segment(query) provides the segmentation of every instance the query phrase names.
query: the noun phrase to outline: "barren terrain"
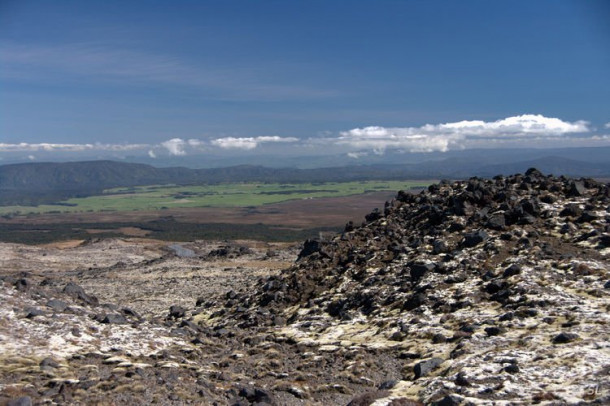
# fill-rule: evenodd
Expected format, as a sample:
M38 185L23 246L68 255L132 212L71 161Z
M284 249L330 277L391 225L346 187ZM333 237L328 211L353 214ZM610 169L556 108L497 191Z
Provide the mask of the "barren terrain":
M330 405L457 405L486 404L602 405L610 403L610 186L593 180L546 176L531 168L525 175L436 184L418 195L400 193L382 209L368 214L363 225L348 225L342 234L297 244L248 241L198 241L180 243L137 238L88 239L39 246L0 243L0 404L107 404Z

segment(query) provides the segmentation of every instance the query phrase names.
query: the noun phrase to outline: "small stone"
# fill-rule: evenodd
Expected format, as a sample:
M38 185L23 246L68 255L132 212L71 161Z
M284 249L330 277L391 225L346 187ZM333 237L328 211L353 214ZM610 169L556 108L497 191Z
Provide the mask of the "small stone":
M80 300L87 304L92 305L98 305L99 301L96 296L86 294L83 288L73 282L70 282L64 287L63 292L72 297Z
M30 319L35 317L45 315L46 313L42 310L36 307L29 307L25 309L26 314L26 318Z
M39 366L41 370L46 370L58 368L60 366L56 361L49 357L46 358L45 358L40 362Z
M464 372L459 372L461 373L458 373L455 380L455 384L461 386L470 386L471 384L470 382L465 375Z
M477 327L476 325L471 324L467 324L460 327L459 331L471 334L475 332Z
M505 329L496 326L493 326L485 328L485 332L486 332L488 336L496 336L501 334L505 332Z
M175 319L184 317L186 313L186 309L180 306L176 305L172 305L169 310L169 317L171 318L175 318Z
M446 253L450 250L446 242L442 240L435 240L433 243L433 254L437 255L442 253Z
M483 230L479 230L474 232L465 234L463 239L462 245L466 247L473 247L478 245L489 239L489 235Z
M19 278L14 284L14 286L17 290L22 291L26 290L28 289L30 285L26 278Z
M503 278L507 278L521 273L521 266L517 264L513 264L506 269L505 270L503 274Z
M604 289L610 289L610 280L608 281L604 284Z
M431 406L458 406L462 402L462 398L456 395L448 395L446 396L440 400L436 401L430 403Z
M68 306L68 304L60 300L56 299L50 299L46 304L46 306L52 309L57 312L63 312Z
M264 404L262 403L274 404L272 397L268 392L264 390L259 388L248 387L244 387L240 389L239 394L240 397L245 398L252 403L259 403Z
M503 368L505 372L513 374L516 373L518 373L520 370L518 366L514 364L511 364Z
M415 375L415 380L421 377L426 376L439 367L444 361L442 358L434 357L436 358L431 358L425 361L420 362L414 366L413 370Z
M512 312L508 312L499 317L499 321L510 321L514 319L514 313Z
M101 323L108 324L127 324L128 322L126 318L123 315L119 314L107 314L102 318Z
M404 307L405 310L413 310L423 305L426 301L426 297L423 293L419 293L412 296L405 302Z
M500 291L508 286L505 281L495 280L490 281L485 287L485 291L490 294L493 294Z
M435 265L433 263L421 264L414 263L409 265L411 278L415 280L421 279L426 273L431 272L435 269Z
M569 188L568 193L569 196L578 197L578 196L582 196L586 193L586 189L583 181L572 181Z
M121 312L126 315L129 316L135 317L139 319L141 317L137 312L130 308L126 307L121 309Z
M578 223L586 223L591 222L598 219L598 217L596 213L592 211L586 211L582 213L582 215L575 221Z
M495 230L502 230L506 227L506 222L504 214L495 214L488 220L487 224L487 228L488 227Z
M579 338L579 336L575 333L563 332L555 336L552 340L554 344L562 344L571 342Z
M379 390L386 390L394 388L398 382L397 380L389 380L382 382L378 387Z
M567 204L562 210L559 214L562 217L577 217L581 215L582 213L582 209L576 204Z

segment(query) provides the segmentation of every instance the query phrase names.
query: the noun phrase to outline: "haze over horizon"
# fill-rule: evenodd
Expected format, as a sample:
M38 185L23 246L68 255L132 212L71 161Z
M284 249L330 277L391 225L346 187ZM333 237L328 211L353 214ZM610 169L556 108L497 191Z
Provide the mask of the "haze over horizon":
M175 163L187 162L189 157L205 156L247 161L257 156L267 159L307 156L342 156L355 163L385 154L434 153L475 149L610 147L610 4L603 1L424 1L316 1L304 2L258 1L146 2L10 1L0 2L0 163L21 161L144 158L152 162L170 158Z

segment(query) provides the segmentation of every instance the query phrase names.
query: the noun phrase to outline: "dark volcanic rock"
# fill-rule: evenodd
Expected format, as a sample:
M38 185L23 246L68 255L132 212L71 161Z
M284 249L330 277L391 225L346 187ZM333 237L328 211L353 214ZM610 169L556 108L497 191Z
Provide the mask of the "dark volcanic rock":
M478 245L486 241L490 237L485 231L481 230L477 230L477 231L470 233L465 234L462 244L465 247L473 247Z
M570 182L568 193L568 196L583 196L586 192L586 190L584 182L579 180L580 181L574 181Z
M428 272L434 271L436 265L431 263L423 264L414 263L409 265L411 278L415 279L416 280L421 278Z
M98 305L99 303L98 299L94 296L86 294L82 287L72 282L70 282L64 287L63 292L70 296L83 302L90 305Z
M169 310L169 317L175 319L184 317L186 313L186 309L180 306L176 305L172 305Z
M108 324L127 324L128 320L121 314L107 314L101 319L101 323Z
M239 396L246 399L250 403L263 405L265 404L270 405L274 405L276 404L271 394L267 391L263 389L254 387L242 387L239 391Z
M26 318L30 319L38 316L42 316L46 314L42 309L35 307L29 307L25 309L26 317Z
M304 258L309 256L317 252L319 252L321 244L320 240L314 239L309 239L305 241L303 248L299 254L298 259Z
M463 398L460 397L456 395L448 395L446 396L440 400L436 401L430 403L431 406L456 406L460 405L463 399Z
M22 291L26 290L31 286L26 278L19 278L14 284L14 286L17 290Z
M68 306L69 305L65 302L57 299L50 299L46 304L46 306L58 312L63 312Z
M563 344L571 342L579 338L578 334L567 332L562 332L553 338L553 343L558 344Z
M425 376L429 374L440 366L444 361L442 358L435 357L418 363L414 366L413 371L415 375L415 379Z
M507 278L512 276L517 275L521 273L521 266L517 264L513 264L506 269L505 270L502 276L504 277L502 278Z
M505 228L506 224L506 220L504 214L494 214L487 222L487 227L496 230L502 230Z

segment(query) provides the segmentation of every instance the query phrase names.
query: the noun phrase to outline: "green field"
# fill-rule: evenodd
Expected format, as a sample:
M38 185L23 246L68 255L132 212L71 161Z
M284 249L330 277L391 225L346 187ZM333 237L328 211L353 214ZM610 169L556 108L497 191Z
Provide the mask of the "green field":
M385 191L392 192L427 186L431 182L421 181L364 181L360 182L284 184L272 183L240 183L194 186L156 185L106 190L103 195L71 199L51 205L29 206L8 206L0 207L0 215L50 213L68 213L114 211L160 210L178 208L215 207L248 207L281 202L289 200L347 196L373 192Z

